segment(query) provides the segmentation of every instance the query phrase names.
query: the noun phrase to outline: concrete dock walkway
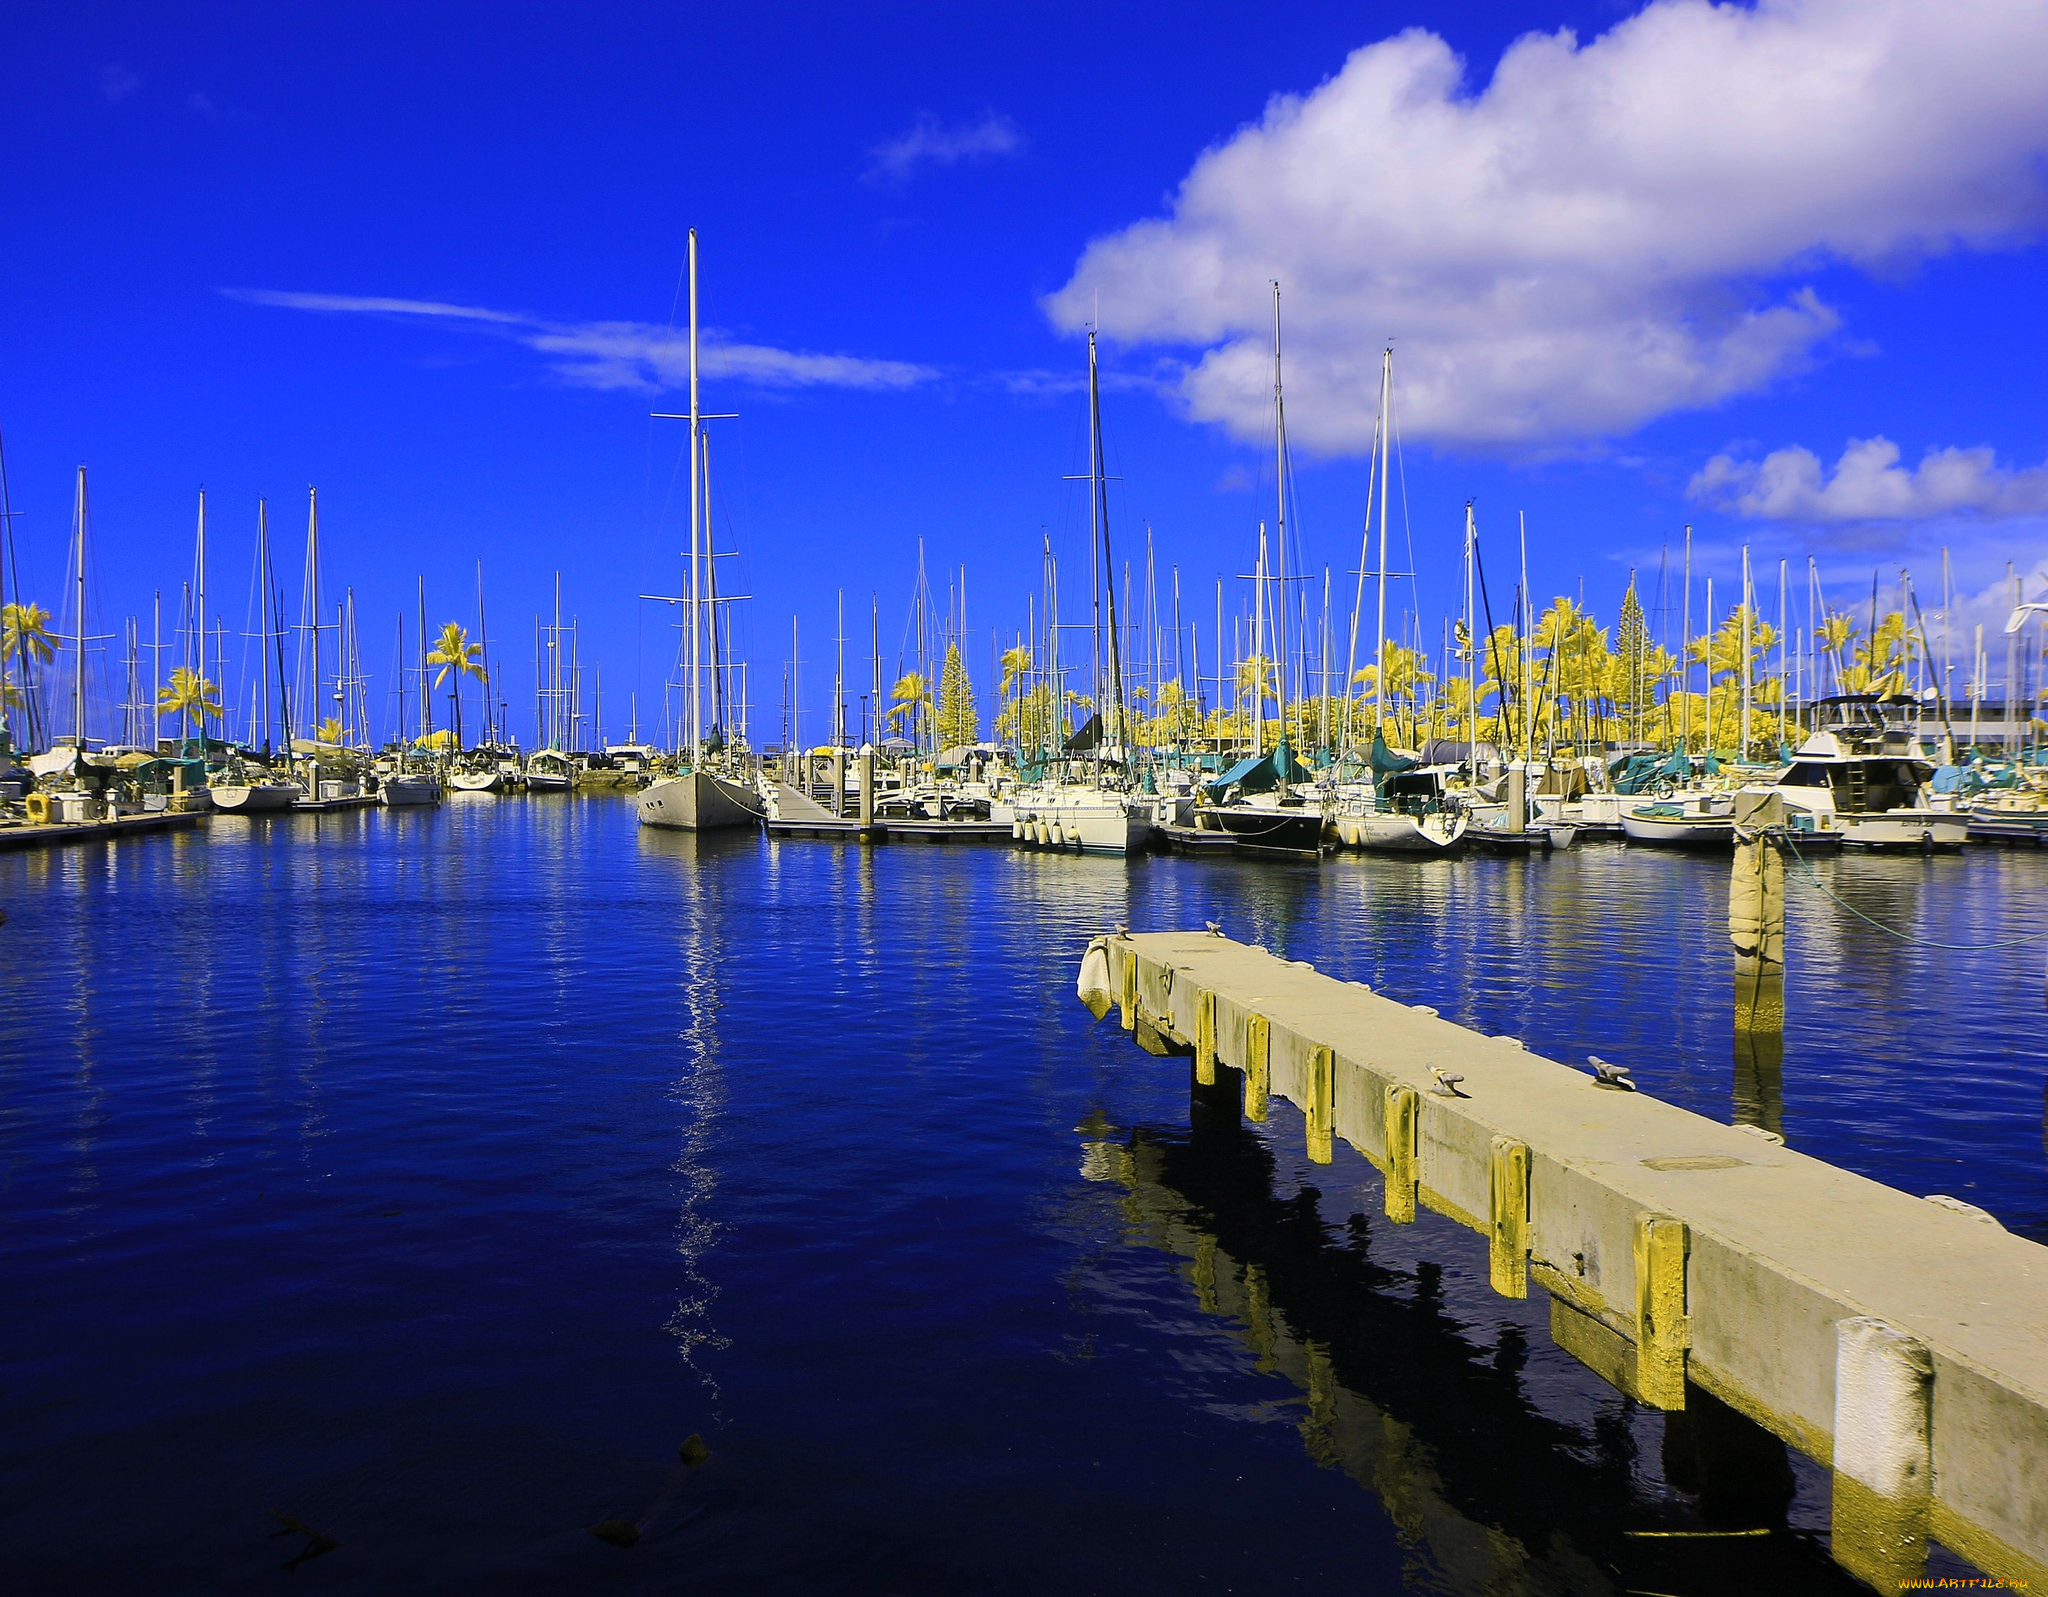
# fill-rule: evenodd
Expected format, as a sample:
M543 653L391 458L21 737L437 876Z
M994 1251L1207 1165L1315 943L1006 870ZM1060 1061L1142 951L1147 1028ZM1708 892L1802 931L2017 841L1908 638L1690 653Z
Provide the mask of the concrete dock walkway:
M0 825L0 850L58 846L107 841L144 834L184 829L199 824L202 812L159 812L126 816L111 820Z
M1683 1409L1689 1386L1710 1393L1834 1471L1833 1554L1848 1570L1885 1590L1924 1571L1929 1536L1996 1576L2048 1579L2048 1252L1969 1206L1902 1193L1784 1147L1770 1134L1721 1124L1441 1019L1428 1007L1407 1005L1214 934L1156 933L1096 938L1084 956L1077 990L1099 1018L1112 1007L1148 1052L1194 1052L1198 1081L1224 1068L1242 1071L1245 1114L1261 1121L1276 1094L1303 1110L1310 1159L1327 1162L1341 1137L1384 1174L1387 1216L1412 1221L1419 1203L1484 1235L1494 1288L1513 1298L1544 1288L1556 1342L1632 1397L1664 1409Z

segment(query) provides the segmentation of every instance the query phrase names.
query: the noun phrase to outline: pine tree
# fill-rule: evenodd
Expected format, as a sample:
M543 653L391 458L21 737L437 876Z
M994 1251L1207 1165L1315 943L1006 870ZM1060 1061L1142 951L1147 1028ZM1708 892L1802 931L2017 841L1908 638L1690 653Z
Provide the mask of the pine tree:
M978 720L972 686L958 644L949 644L942 672L936 720L936 731L941 749L978 742Z
M1642 714L1654 697L1654 683L1651 677L1649 661L1651 645L1644 614L1638 598L1632 571L1617 625L1616 675L1617 697L1623 699L1630 714L1633 737L1639 741L1642 734Z

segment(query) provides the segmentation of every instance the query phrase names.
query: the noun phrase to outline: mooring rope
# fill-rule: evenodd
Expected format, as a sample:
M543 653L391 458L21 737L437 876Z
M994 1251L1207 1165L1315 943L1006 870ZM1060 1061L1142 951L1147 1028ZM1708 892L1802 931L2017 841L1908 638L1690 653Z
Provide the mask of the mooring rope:
M1876 929L1904 943L1941 951L1968 952L1984 952L2026 947L2048 940L2048 931L1999 942L1976 944L1943 943L1919 937L1896 929L1872 917L1844 898L1821 880L1810 862L1800 853L1787 829L1777 833L1793 857L1805 871L1812 884L1838 905Z

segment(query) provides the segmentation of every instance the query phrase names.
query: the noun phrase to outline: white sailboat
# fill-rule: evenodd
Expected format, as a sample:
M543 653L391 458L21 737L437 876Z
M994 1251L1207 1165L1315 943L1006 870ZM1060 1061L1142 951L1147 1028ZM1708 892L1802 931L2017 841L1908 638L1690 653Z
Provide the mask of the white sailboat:
M642 789L636 804L641 825L696 831L755 825L765 816L765 802L756 784L728 747L726 726L714 724L707 735L704 698L707 658L704 633L707 617L711 635L708 665L715 678L719 668L717 601L710 546L710 521L706 511L705 439L700 398L696 230L688 236L690 524L688 593L680 599L687 611L688 676L685 695L686 745L679 774ZM715 709L724 696L714 688Z
M1103 468L1096 333L1091 329L1088 336L1091 541L1100 551L1095 595L1098 640L1107 635L1109 654L1106 673L1099 644L1095 654L1095 702L1102 707L1065 743L1058 773L1016 795L1013 828L1019 839L1035 846L1095 854L1127 855L1147 848L1155 828L1172 820L1175 802L1171 795L1143 795L1128 788L1130 748L1107 516L1106 479ZM1100 625L1105 591L1109 610L1106 635Z
M277 733L279 753L287 759L292 742L289 685L283 668L283 619L277 612L277 592L267 525L267 501L259 499L258 577L261 587L259 610L262 628L260 646L267 753L272 732ZM306 786L289 775L289 769L253 763L236 754L208 783L213 808L218 811L247 814L288 810L307 794ZM280 722L271 727L270 693L273 664Z

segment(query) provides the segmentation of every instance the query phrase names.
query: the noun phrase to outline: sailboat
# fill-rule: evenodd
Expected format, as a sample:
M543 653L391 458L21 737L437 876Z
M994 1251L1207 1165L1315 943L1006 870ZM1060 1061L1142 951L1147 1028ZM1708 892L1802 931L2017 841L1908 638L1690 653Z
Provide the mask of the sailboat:
M1289 748L1287 679L1291 658L1287 634L1287 459L1281 360L1280 296L1278 283L1273 283L1273 325L1276 489L1275 560L1269 570L1265 526L1261 523L1254 577L1253 682L1251 688L1254 747L1252 755L1201 787L1193 813L1198 830L1231 834L1240 849L1304 856L1320 854L1326 820L1321 793ZM1272 684L1278 706L1276 742L1270 753L1263 749L1263 709L1268 685L1261 678L1266 666L1266 583L1274 582L1276 596L1272 602L1275 676Z
M1095 596L1097 629L1095 713L1061 745L1058 771L1015 797L1013 830L1020 839L1039 846L1092 854L1127 855L1147 848L1155 830L1173 819L1174 796L1136 793L1128 786L1130 747L1107 513L1107 492L1102 450L1097 335L1091 327L1088 337L1091 541L1099 553ZM1106 635L1109 648L1106 674L1099 642ZM1105 634L1100 625L1106 593L1108 624Z
M289 691L283 663L283 624L271 558L266 501L259 498L258 554L259 608L262 631L259 648L262 672L266 730L270 730L270 684L274 664L280 716L279 748L289 751L292 741ZM230 813L254 813L287 810L307 794L304 785L266 763L254 763L237 752L209 782L213 808Z
M1377 491L1379 556L1375 659L1374 729L1370 750L1361 754L1354 746L1338 764L1332 828L1343 845L1371 852L1429 856L1449 854L1464 845L1470 818L1451 801L1451 783L1458 766L1430 766L1390 750L1385 742L1386 677L1388 661L1385 626L1389 499L1393 461L1392 347L1383 352L1381 391L1365 517L1366 538L1369 546ZM1357 676L1356 655L1369 548L1362 545L1351 624L1345 712L1347 739L1352 720L1349 683ZM1473 626L1469 580L1475 532L1468 504L1466 535L1468 637ZM1468 757L1476 762L1476 734L1468 723Z
M687 611L688 676L685 695L686 741L678 774L645 788L636 801L641 825L696 831L756 825L763 820L767 803L730 746L721 716L718 603L712 559L703 419L700 400L697 235L693 227L688 235L690 524L688 593L681 599ZM714 684L713 723L707 728L704 705L707 665ZM710 632L709 659L705 647L706 621Z

